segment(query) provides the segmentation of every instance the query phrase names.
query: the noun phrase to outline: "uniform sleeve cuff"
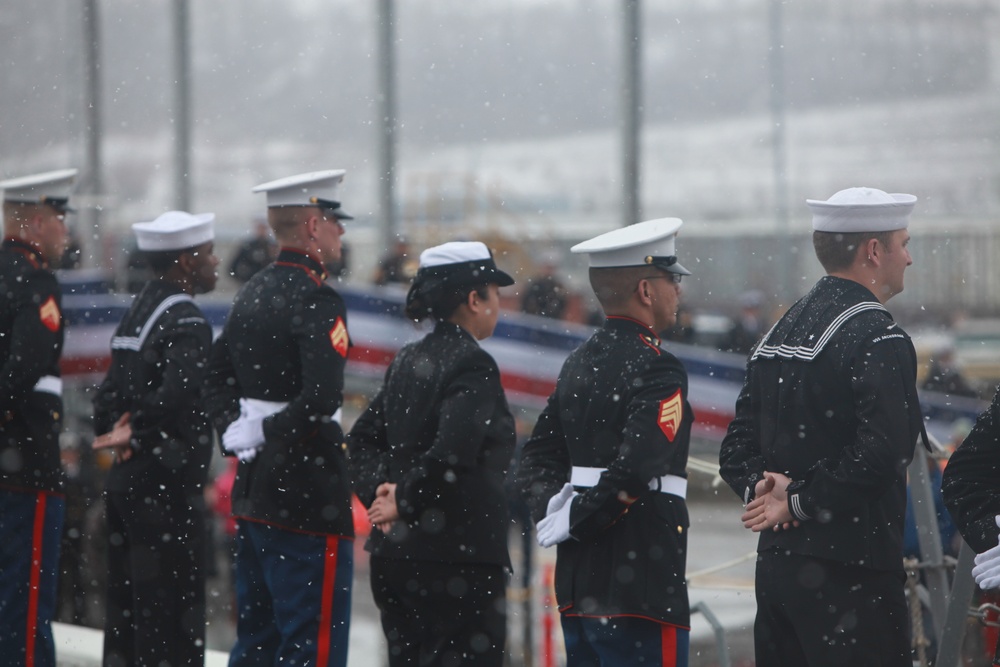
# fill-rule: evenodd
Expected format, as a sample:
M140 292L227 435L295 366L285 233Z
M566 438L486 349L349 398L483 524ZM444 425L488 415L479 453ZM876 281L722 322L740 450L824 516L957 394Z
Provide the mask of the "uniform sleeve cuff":
M794 518L800 521L808 520L812 518L803 508L803 501L801 493L796 492L789 495L788 500L788 505L790 512Z

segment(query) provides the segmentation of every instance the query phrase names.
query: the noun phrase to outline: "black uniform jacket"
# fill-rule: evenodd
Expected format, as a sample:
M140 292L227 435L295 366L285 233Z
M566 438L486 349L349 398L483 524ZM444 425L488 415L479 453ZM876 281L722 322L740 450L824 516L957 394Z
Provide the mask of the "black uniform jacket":
M200 394L212 338L212 329L193 299L174 284L163 280L153 280L146 284L117 328L111 344L111 366L94 399L95 433L109 432L122 414L130 413L133 456L126 461L115 463L108 477L108 491L127 492L136 488L155 489L159 483L190 495L200 493L206 480L212 445L211 427L200 403Z
M988 409L980 414L972 431L950 458L943 474L942 491L947 508L966 541L978 554L998 545L999 530L994 519L1000 513L1000 391L998 391Z
M783 316L751 354L744 384L736 404L735 416L720 449L721 476L746 503L766 470L785 474L794 481L789 487L789 508L802 523L795 529L761 532L758 550L776 549L882 570L901 570L906 471L923 428L916 387L916 359L912 342L867 288L853 281L827 275Z
M61 393L49 390L58 384L60 359L64 337L60 290L56 278L37 249L18 240L6 239L0 250L0 485L10 488L59 492L63 489L64 479L60 464L58 437L61 430L62 408Z
M482 563L509 566L507 534L509 528L504 479L515 447L515 429L494 359L461 326L441 321L428 336L401 349L387 371L384 385L352 429L348 441L357 494L367 507L374 500L377 486L383 482L396 483L396 500L400 516L389 535L373 529L367 547L376 556L450 563Z
M282 248L276 261L255 274L239 291L223 331L212 347L204 394L206 407L220 436L239 415L240 397L288 404L264 420L265 444L253 460L239 463L232 498L234 516L312 533L353 537L350 488L341 424L332 417L342 404L345 365L349 346L346 309L342 297L324 281L325 273L320 261L295 249Z
M633 615L684 627L690 625L685 573L688 515L684 498L650 488L650 481L665 475L685 477L693 413L689 404L687 373L677 358L659 347L660 341L648 327L630 318L609 317L603 327L568 357L561 370L556 387L523 450L517 481L536 521L544 517L549 499L570 479L572 467L605 468L596 486L579 488L571 510L571 538L558 545L555 588L560 610L569 615L606 616Z

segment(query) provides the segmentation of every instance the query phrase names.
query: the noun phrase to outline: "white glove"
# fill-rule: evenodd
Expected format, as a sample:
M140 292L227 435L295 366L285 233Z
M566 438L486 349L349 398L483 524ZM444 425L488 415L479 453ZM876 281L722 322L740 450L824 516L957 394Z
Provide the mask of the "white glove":
M264 444L263 422L264 416L249 416L247 406L241 398L241 416L227 428L222 437L223 448L227 451L237 454L242 461L251 460L255 455L258 448ZM253 450L254 454L239 454Z
M254 448L244 449L236 452L237 458L242 462L247 462L251 461L255 458L257 454L261 447L256 447Z
M570 483L566 483L559 492L551 498L547 506L547 515L537 524L537 540L540 546L549 547L564 541L570 537L570 516L572 501L578 494Z
M974 560L975 566L972 571L973 577L981 589L991 589L1000 587L1000 544L976 556ZM1000 526L1000 515L994 518L999 528Z

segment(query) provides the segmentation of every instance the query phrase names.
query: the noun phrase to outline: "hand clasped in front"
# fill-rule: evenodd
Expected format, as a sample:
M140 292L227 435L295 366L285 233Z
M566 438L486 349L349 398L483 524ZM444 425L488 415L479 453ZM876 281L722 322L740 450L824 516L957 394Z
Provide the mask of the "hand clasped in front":
M741 517L744 527L756 532L762 532L769 529L774 531L785 530L799 526L799 521L793 517L788 507L787 486L793 481L784 474L765 471L763 479L758 482L755 488L755 499L747 504Z

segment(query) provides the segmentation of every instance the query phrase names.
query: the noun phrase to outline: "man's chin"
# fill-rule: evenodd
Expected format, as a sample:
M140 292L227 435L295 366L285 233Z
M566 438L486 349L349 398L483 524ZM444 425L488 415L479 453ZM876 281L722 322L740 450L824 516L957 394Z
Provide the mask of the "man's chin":
M882 291L882 296L881 303L884 304L894 297L898 295L903 292L903 287L901 286L897 289L890 289L889 287L885 287Z
M206 294L211 292L215 290L216 284L215 280L211 284L199 285L195 290L195 294Z

